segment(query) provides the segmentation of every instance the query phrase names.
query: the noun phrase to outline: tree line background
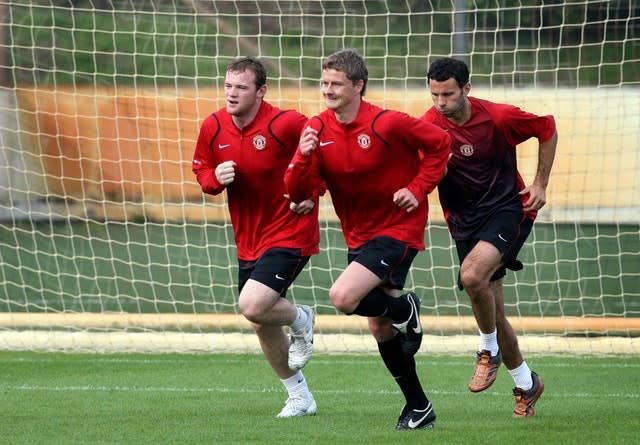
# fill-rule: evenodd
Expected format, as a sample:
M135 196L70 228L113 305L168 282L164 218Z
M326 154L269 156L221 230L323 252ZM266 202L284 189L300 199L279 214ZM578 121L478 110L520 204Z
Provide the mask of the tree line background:
M183 86L201 86L219 81L229 60L240 55L258 55L266 61L271 75L283 83L310 84L316 83L321 59L336 50L347 47L355 48L366 57L372 82L383 82L388 86L422 83L430 58L446 55L461 57L471 65L474 84L521 86L536 84L567 87L633 85L640 84L640 3L623 0L543 0L317 1L132 1L128 0L34 1L19 0L2 4L3 25L0 45L3 85L28 84L49 85L58 83L121 85L173 84Z

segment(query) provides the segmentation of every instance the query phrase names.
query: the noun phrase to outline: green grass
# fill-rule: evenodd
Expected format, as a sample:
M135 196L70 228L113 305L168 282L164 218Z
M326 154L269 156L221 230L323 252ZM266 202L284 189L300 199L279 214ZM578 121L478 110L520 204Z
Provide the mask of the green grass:
M237 265L230 227L222 225L149 223L139 224L77 222L18 222L2 221L0 227L0 312L76 311L81 312L123 311L132 313L181 312L189 313L232 312L236 301ZM637 281L640 268L640 241L638 225L541 224L535 224L533 233L519 256L526 266L521 272L508 274L505 283L506 309L510 315L537 316L638 316L640 312ZM432 224L424 235L429 250L420 253L414 261L407 285L421 296L426 315L470 315L468 297L454 288L457 269L453 244L445 226ZM336 224L323 224L321 253L313 257L294 284L290 294L298 303L313 304L320 313L335 313L327 298L327 291L347 261L343 238Z
M482 394L472 394L465 390L473 360L468 356L417 356L418 368L425 388L437 411L438 418L435 430L397 433L392 429L403 400L377 355L338 355L316 354L304 371L318 403L318 416L290 419L275 419L286 396L281 386L260 354L163 355L117 354L112 355L2 352L0 356L0 443L5 444L283 444L412 444L423 443L446 444L576 444L581 443L615 444L636 443L640 402L640 356L604 357L529 356L529 363L544 378L546 391L538 403L536 417L529 419L512 419L511 379L503 366L494 386Z

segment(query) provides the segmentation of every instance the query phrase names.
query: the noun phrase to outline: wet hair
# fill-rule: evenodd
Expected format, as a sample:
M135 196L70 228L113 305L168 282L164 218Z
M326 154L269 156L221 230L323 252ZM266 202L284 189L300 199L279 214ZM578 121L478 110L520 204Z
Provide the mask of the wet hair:
M363 80L363 87L360 94L364 96L366 89L368 78L368 70L364 60L356 51L350 49L346 49L337 52L329 56L323 61L322 70L331 69L345 73L347 78L352 81L353 86L360 80Z
M463 61L447 57L436 59L430 66L427 75L427 79L442 82L454 77L458 85L462 88L469 82L469 70L467 64Z
M255 79L256 89L257 89L266 84L267 76L266 68L261 61L253 57L242 57L231 62L227 67L227 72L241 72L250 71L255 74Z

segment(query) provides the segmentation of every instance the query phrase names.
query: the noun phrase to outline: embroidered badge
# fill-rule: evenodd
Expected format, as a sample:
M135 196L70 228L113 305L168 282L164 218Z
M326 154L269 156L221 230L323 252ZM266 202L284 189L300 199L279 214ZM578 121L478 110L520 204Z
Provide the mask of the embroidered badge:
M465 156L469 156L473 155L474 151L473 146L472 146L468 144L463 144L465 145L460 146L460 153Z
M370 136L364 133L361 134L357 136L357 141L359 145L362 149L367 149L369 148L371 144L371 140Z
M254 147L258 150L263 150L266 146L266 139L264 136L260 135L256 135L253 139L253 143Z

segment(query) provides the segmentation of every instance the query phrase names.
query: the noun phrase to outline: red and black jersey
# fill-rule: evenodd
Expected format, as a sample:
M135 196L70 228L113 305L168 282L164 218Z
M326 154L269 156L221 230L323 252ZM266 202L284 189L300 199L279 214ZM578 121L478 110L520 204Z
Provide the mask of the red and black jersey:
M439 197L453 239L469 239L496 211L512 209L516 211L522 211L522 205L529 197L518 193L526 187L517 167L516 146L533 137L538 138L542 143L554 135L556 128L553 116L539 116L522 110L512 105L495 103L469 96L472 109L471 118L461 126L452 122L432 107L421 118L446 130L453 137L453 149L446 176L438 186ZM533 211L523 216L535 219L537 212Z
M237 247L237 255L240 260L254 261L266 250L273 247L300 248L303 256L319 253L318 193L314 191L302 199L313 198L316 204L313 211L306 215L297 214L289 208L290 201L284 197L285 193L283 181L284 173L297 147L303 126L307 120L305 116L293 110L282 110L263 101L255 119L242 129L238 128L224 108L207 117L201 125L193 160L192 169L204 193L216 195L226 188L216 180L215 169L221 162L232 160L236 163L234 181L226 187L229 210Z
M345 125L336 120L333 110L327 110L309 120L308 124L319 132L318 147L308 157L297 151L285 176L287 190L293 200L306 196L324 181L330 193L335 211L340 221L348 248L357 248L376 236L388 236L404 242L414 249L424 249L424 232L428 216L428 205L427 196L435 187L443 175L450 149L450 137L438 127L397 111L384 110L363 100L355 120ZM419 207L410 214L393 203L393 194L401 188L408 188L420 202Z

